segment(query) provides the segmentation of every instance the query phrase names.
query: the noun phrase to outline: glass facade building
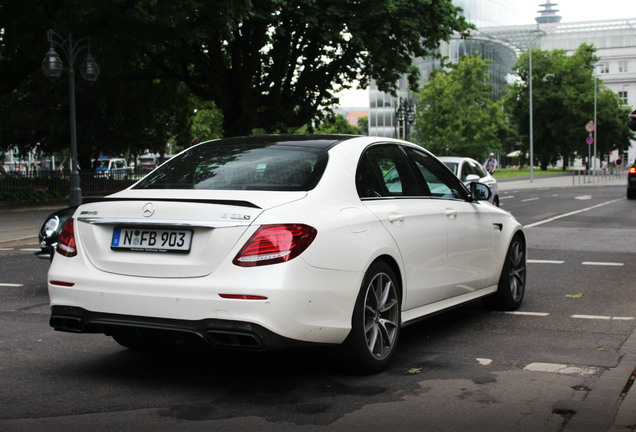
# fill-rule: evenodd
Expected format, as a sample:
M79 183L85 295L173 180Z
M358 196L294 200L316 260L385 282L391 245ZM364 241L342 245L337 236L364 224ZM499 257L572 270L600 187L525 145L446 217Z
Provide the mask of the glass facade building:
M439 48L439 54L452 63L458 62L459 58L465 55L472 55L479 53L482 58L492 60L490 72L494 96L498 97L505 88L508 81L508 77L518 54L518 48L507 41L495 38L485 33L477 31L468 39L454 37L448 42L443 42ZM373 82L369 89L369 134L376 136L395 137L400 136L396 119L396 111L398 107L400 98L407 99L413 99L406 79L401 79L398 85L397 98L380 91ZM508 0L454 0L454 4L463 9L463 14L469 22L474 23L478 28L484 26L503 26L515 19L517 15L515 3ZM414 65L419 68L421 83L427 82L432 71L441 68L440 60L430 57L413 59Z
M597 50L596 54L600 59L596 66L596 76L607 87L619 95L630 107L636 107L636 18L627 18L614 20L562 23L554 4L547 0L538 6L543 8L535 19L536 23L527 25L508 25L519 21L518 2L507 0L453 0L454 4L464 9L464 16L479 28L469 39L454 38L448 43L441 43L438 52L452 62L457 62L461 56L480 53L483 58L493 60L490 71L494 96L500 95L509 81L512 68L519 54L528 50L531 45L544 50L561 49L572 53L583 43L593 44ZM369 135L399 137L395 117L399 100L379 91L373 82L369 89ZM441 68L439 60L430 57L413 59L420 72L422 84L426 82L432 71ZM399 82L398 98L412 98L405 79ZM629 162L636 158L636 149L633 144L628 155Z

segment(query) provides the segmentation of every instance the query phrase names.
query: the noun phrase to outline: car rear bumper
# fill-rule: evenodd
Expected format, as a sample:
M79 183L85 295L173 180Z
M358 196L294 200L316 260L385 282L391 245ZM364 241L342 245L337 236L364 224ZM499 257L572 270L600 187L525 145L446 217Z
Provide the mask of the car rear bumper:
M89 311L79 307L63 306L53 306L51 309L50 326L59 331L77 333L101 333L109 335L138 330L154 333L172 334L175 339L180 336L195 336L209 345L219 348L246 349L251 350L268 350L320 344L300 341L283 337L274 333L259 325L252 323L219 319L185 320L111 314Z
M58 306L70 311L82 310L89 311L89 321L82 320L77 330L73 330L73 323L53 322L55 328L82 332L104 332L84 324L94 321L94 317L137 317L133 322L153 323L171 323L187 332L204 333L208 331L192 330L191 323L212 323L227 322L248 323L255 328L262 328L285 339L314 343L338 344L345 340L351 328L351 316L362 278L358 273L320 269L306 265L301 258L280 265L257 267L246 271L236 266L226 266L205 277L195 278L156 278L123 276L100 271L88 266L76 266L77 257L68 258L58 254L49 270L48 290L52 309L60 317ZM259 299L240 299L242 295L263 297ZM127 325L124 320L117 325Z

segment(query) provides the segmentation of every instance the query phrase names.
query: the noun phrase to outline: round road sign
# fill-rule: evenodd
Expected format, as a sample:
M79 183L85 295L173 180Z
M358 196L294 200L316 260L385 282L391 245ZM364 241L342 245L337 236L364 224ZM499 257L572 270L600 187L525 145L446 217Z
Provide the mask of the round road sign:
M594 142L594 138L592 136L588 136L586 140L587 144L592 144Z
M595 125L593 121L589 121L585 126L586 131L591 132L593 132L595 128Z

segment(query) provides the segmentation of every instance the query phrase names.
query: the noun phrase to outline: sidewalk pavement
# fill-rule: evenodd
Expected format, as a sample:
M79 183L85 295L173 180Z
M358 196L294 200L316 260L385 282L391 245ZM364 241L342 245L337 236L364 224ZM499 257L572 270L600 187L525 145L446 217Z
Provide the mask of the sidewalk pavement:
M586 398L577 409L575 414L567 423L564 432L632 432L636 430L636 387L628 392L631 384L636 376L636 329L623 345L621 349L617 366L604 372ZM57 202L46 205L16 208L0 208L0 247L7 247L13 244L37 244L37 232L45 217L55 210L66 207L66 202ZM626 186L626 176L617 177L575 178L569 175L545 176L535 176L531 182L529 178L515 179L498 179L499 192L535 188L562 188L576 186Z
M580 186L599 186L616 185L627 186L626 173L619 176L573 176L572 174L556 175L535 175L532 182L528 176L520 179L515 178L497 179L499 191L517 190L520 189L565 187Z

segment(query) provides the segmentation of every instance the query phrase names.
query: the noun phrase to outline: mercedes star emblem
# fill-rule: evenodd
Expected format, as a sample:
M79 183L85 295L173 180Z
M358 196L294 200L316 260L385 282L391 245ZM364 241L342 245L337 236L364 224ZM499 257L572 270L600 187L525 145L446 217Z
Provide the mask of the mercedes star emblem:
M147 218L152 216L154 214L155 210L155 208L153 203L147 203L143 206L142 211L142 215Z

